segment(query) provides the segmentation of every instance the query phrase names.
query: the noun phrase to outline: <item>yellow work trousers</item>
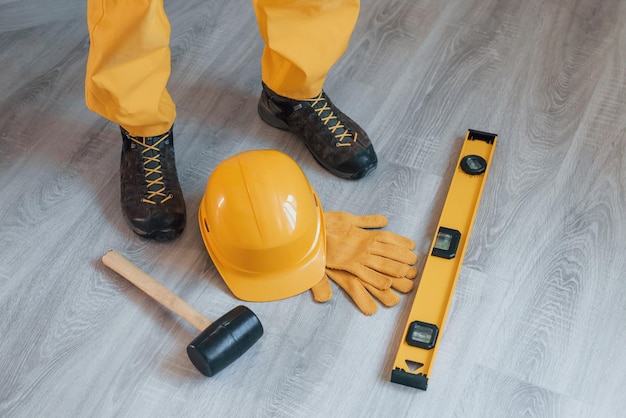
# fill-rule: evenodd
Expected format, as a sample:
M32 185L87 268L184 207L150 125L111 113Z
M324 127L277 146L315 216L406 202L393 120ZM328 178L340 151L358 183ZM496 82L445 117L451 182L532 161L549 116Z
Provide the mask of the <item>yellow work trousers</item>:
M93 111L118 124L135 136L154 136L165 132L173 125L176 114L176 107L167 89L171 68L169 43L170 37L170 25L164 11L163 0L87 0L88 28L91 42L86 71L85 93L87 106ZM295 99L313 98L320 92L328 72L345 51L359 14L359 0L252 0L260 33L265 42L261 65L261 78L268 87L280 95ZM226 0L223 7L229 7Z

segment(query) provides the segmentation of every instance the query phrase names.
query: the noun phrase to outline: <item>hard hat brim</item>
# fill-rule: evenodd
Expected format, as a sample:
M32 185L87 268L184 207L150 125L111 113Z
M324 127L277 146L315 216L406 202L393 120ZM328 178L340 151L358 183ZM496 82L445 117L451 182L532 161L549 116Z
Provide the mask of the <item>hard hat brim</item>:
M318 211L320 217L318 235L315 246L301 262L286 269L282 270L261 273L244 271L234 268L221 260L216 247L208 233L201 234L205 245L214 264L224 281L235 297L244 301L257 302L265 302L285 299L307 291L322 280L325 274L326 258L326 233L321 206ZM207 228L203 223L206 218L201 204L198 217L201 229Z

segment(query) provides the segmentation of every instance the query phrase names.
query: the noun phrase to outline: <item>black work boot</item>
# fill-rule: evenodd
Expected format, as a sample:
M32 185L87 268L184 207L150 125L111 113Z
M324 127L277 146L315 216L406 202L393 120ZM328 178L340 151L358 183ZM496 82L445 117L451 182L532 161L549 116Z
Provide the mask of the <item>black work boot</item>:
M346 179L357 179L363 177L376 168L377 164L377 157L373 147L365 131L356 123L334 106L324 91L314 99L298 100L290 99L276 94L263 83L263 88L258 107L259 114L263 120L272 126L293 132L303 139L307 147L319 164L334 175Z
M185 205L176 170L172 129L161 135L150 137L139 137L130 135L127 131L121 128L123 142L120 173L121 181L121 200L122 210L127 221L134 232L141 236L159 241L168 241L180 235L184 228L186 220L186 214Z

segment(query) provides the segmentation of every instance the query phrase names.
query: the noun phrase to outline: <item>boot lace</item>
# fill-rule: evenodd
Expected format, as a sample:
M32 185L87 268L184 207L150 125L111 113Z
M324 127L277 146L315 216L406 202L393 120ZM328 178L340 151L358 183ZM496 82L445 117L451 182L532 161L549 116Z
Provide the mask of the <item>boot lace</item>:
M173 195L166 190L162 170L161 161L161 155L159 145L165 141L171 136L169 132L161 136L153 137L136 137L131 135L127 135L141 150L143 161L144 176L146 180L147 190L146 196L142 198L142 202L154 205L165 202L173 198Z
M357 139L358 133L353 133L347 129L339 119L327 102L323 91L316 97L310 100L312 109L315 111L324 124L331 132L334 136L336 140L335 146L338 147L351 146Z

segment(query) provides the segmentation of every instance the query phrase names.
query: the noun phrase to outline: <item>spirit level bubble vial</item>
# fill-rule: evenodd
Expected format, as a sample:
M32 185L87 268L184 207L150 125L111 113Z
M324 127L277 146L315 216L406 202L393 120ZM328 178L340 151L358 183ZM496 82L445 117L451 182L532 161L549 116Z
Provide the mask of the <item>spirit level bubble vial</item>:
M426 390L429 378L458 276L479 204L498 136L495 134L468 129L432 244L408 318L391 373L391 382Z

